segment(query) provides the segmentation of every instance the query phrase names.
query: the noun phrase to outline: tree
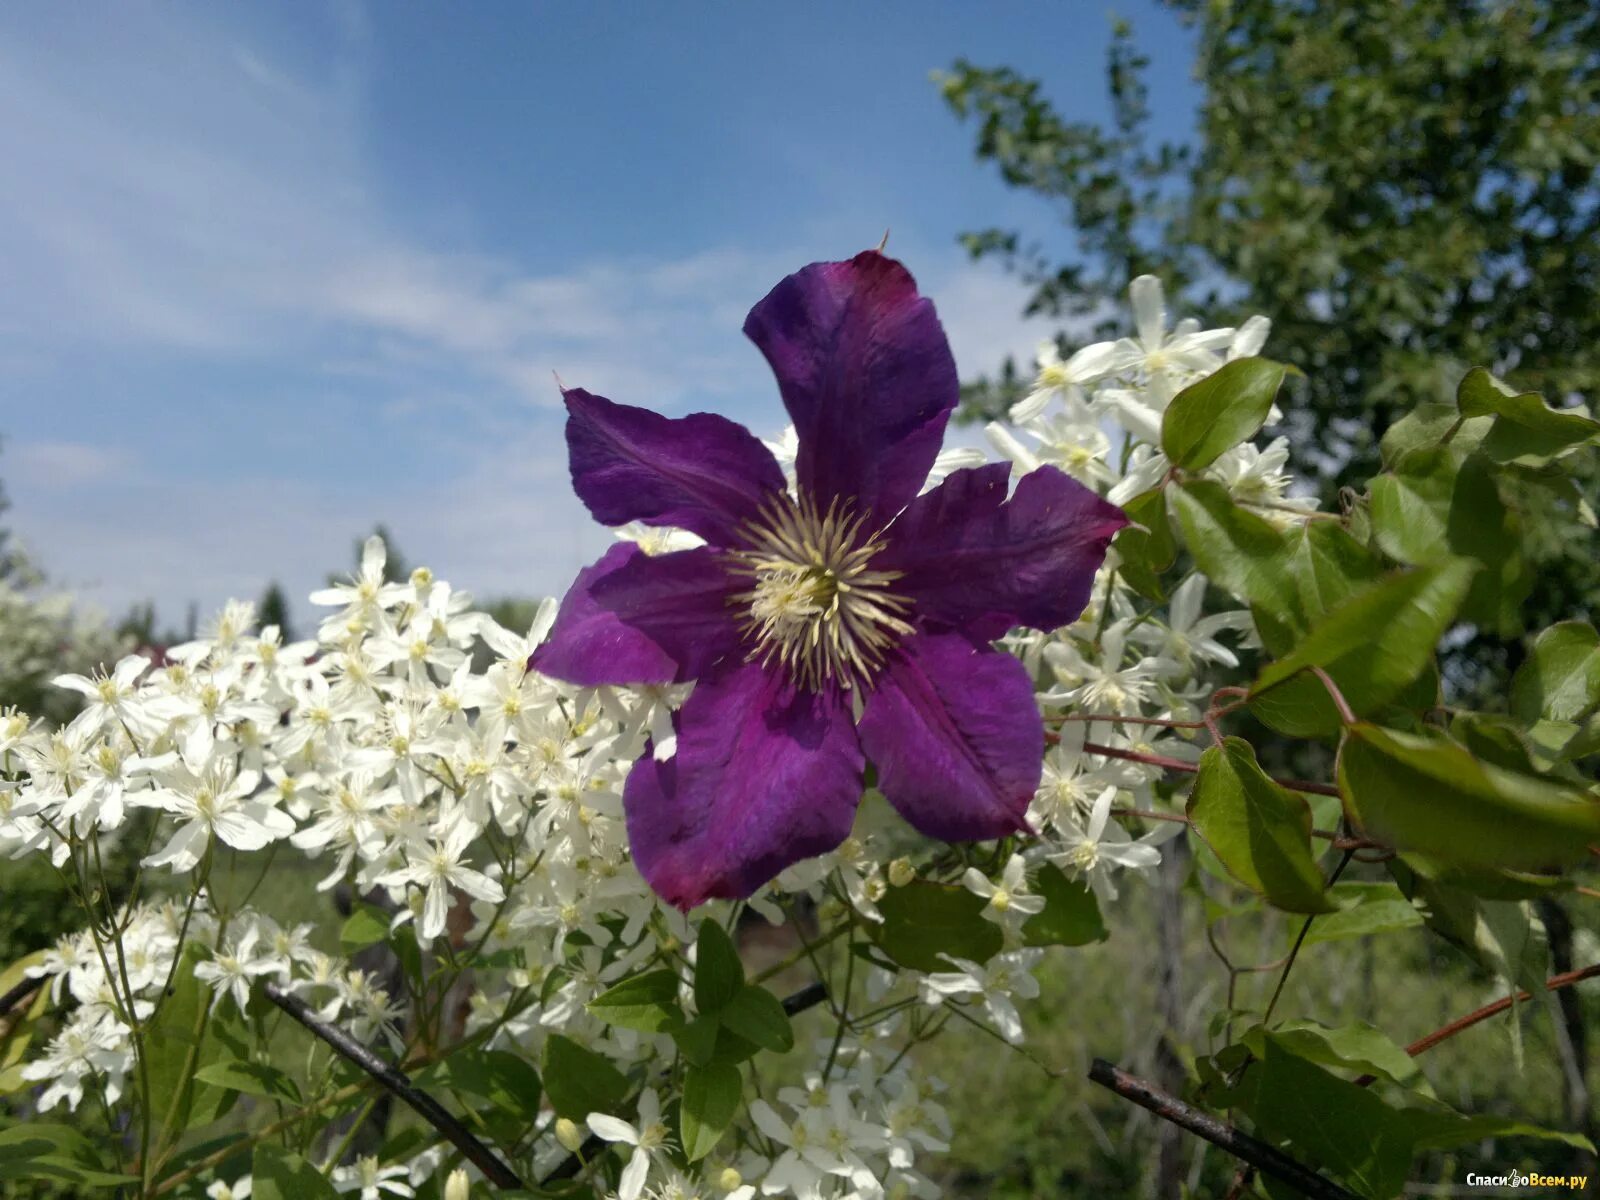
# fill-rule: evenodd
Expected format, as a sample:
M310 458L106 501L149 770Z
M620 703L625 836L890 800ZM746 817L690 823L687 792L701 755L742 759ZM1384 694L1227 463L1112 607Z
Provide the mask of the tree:
M1182 310L1209 324L1231 324L1256 311L1274 319L1270 353L1306 371L1288 408L1293 460L1328 496L1378 470L1383 433L1420 403L1448 399L1468 363L1486 364L1513 385L1565 402L1600 383L1600 195L1596 172L1600 130L1600 10L1582 0L1522 4L1466 0L1231 0L1168 0L1196 36L1203 97L1194 144L1151 141L1143 56L1126 21L1114 26L1107 73L1114 115L1109 128L1062 118L1034 79L961 61L939 79L949 108L978 125L977 157L996 166L1007 183L1053 199L1076 239L1077 255L1062 263L1015 231L992 229L963 235L972 255L1002 259L1033 286L1027 311L1074 320L1082 337L1105 322L1109 302L1135 274L1158 273ZM1514 486L1524 552L1539 580L1522 613L1532 627L1588 606L1600 583L1592 557L1579 561L1556 532L1595 490L1596 474L1588 467L1573 487ZM1481 633L1451 664L1463 686L1482 686L1516 665L1518 621ZM967 388L967 416L990 417L1017 397L1003 379Z
M386 549L386 556L384 568L384 583L408 582L411 572L411 568L397 547L393 536L384 523L374 525L372 532L366 537L356 539L353 545L353 561L355 568L359 571L364 546L368 537L376 536L381 539ZM332 572L327 577L330 586L342 582L346 577L343 573Z
M280 584L274 580L266 588L258 605L258 622L261 628L274 625L278 627L284 642L294 641L289 616L289 610L287 598Z

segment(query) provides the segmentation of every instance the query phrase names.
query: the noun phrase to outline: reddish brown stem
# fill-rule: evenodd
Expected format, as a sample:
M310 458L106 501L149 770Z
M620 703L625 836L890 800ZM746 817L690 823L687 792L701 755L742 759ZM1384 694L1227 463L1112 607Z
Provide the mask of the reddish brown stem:
M1415 1041L1406 1047L1407 1054L1414 1057L1457 1034L1512 1007L1513 1003L1520 1003L1533 998L1528 990L1519 990L1513 995L1508 995L1459 1018ZM1600 962L1584 968L1549 977L1545 982L1545 990L1556 991L1590 978L1600 977ZM1364 1086L1372 1082L1372 1076L1366 1076L1356 1081Z
M1178 759L1119 748L1097 743L1085 742L1082 749L1087 753L1160 767L1166 770L1192 774L1198 771L1198 765ZM1334 785L1294 779L1274 779L1280 786L1299 792L1337 797L1340 793ZM1059 740L1058 736L1046 731L1046 741Z

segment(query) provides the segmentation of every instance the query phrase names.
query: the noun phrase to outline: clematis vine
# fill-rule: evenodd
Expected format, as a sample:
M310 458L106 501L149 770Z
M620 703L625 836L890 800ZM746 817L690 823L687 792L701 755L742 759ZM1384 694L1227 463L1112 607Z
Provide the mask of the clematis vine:
M921 495L959 392L955 364L937 315L902 264L871 250L848 261L812 264L780 282L751 312L743 328L771 366L799 441L792 493L771 451L746 428L704 412L674 419L572 388L563 391L574 490L600 522L686 529L705 544L653 555L620 543L577 577L531 667L577 686L696 684L675 718L676 749L647 751L629 773L623 799L631 850L640 871L659 895L686 910L709 899L747 897L793 862L833 850L850 834L870 760L881 792L916 829L941 841L984 840L1020 832L1040 777L1044 738L1031 677L1020 661L990 644L1014 626L1050 630L1077 619L1123 513L1054 466L1033 470L1008 494L1009 464L961 469Z

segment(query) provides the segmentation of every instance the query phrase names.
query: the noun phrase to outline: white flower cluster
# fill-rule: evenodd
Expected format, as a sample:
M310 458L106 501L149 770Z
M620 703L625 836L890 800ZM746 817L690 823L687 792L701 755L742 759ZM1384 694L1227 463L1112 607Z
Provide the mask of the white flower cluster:
M1179 823L1165 823L1135 840L1112 814L1113 808L1156 809L1152 785L1163 773L1159 766L1093 751L1097 746L1138 756L1195 760L1192 743L1162 727L1161 722L1193 720L1210 691L1206 671L1238 664L1224 634L1243 645L1255 636L1246 610L1205 613L1208 580L1193 573L1175 588L1161 612L1133 593L1113 548L1097 576L1088 606L1076 624L1049 634L1018 633L1006 640L1042 682L1038 698L1049 725L1058 717L1060 730L1046 756L1042 785L1030 811L1030 822L1045 835L1028 853L1087 881L1103 901L1117 897L1113 874L1117 869L1147 870L1159 863L1158 846L1181 831ZM1270 327L1265 317L1253 317L1238 329L1201 330L1189 319L1169 331L1162 286L1154 276L1140 276L1129 287L1137 336L1085 346L1063 362L1053 341L1040 346L1037 386L1010 413L1011 425L988 425L989 440L1021 473L1052 464L1121 505L1161 484L1171 468L1159 446L1162 416L1178 392L1230 361L1259 353ZM1226 487L1234 498L1280 526L1301 522L1315 502L1288 494L1287 441L1281 437L1263 449L1247 443L1223 453L1204 473Z
M354 580L311 596L330 610L315 641L285 644L275 627L256 633L250 605L230 603L201 640L168 649L162 662L126 656L108 673L57 678L85 700L80 716L53 731L13 711L0 716L0 852L47 854L98 919L36 966L65 1010L59 1032L24 1069L41 1109L128 1096L136 1033L176 973L189 964L223 1011L244 1011L258 983L272 981L354 1036L403 1056L462 1037L534 1059L555 1032L605 1056L640 1088L624 1112L589 1114L589 1129L624 1154L620 1197L869 1197L937 1194L916 1159L947 1149L948 1120L904 1049L960 1016L1020 1043L1024 1026L1014 1000L1036 997L1040 949L1025 946L1021 926L1045 904L1032 885L1047 862L1114 899L1113 871L1154 867L1175 822L1135 838L1115 809L1154 809L1158 766L1124 757L1195 757L1189 743L1146 722L1193 716L1207 668L1236 662L1222 636L1249 636L1247 613L1202 614L1206 580L1191 576L1153 617L1128 588L1112 552L1079 623L1050 635L1016 635L1007 643L1035 672L1052 742L1029 818L1038 833L996 873L955 872L1003 934L1003 951L983 963L955 956L934 972L861 968L867 1005L787 1067L806 1081L749 1102L723 1149L685 1174L674 1164L659 1086L676 1051L671 1038L605 1023L587 1005L610 986L648 969L692 963L696 923L657 902L629 860L620 790L648 739L666 745L686 688L577 689L528 671L526 663L554 619L548 602L526 633L509 632L424 568L389 583L382 541L370 540ZM1267 327L1258 317L1237 331L1166 330L1159 284L1145 277L1132 286L1139 337L1088 347L1063 362L1046 346L1039 386L990 437L1021 472L1051 462L1118 502L1160 483L1168 468L1157 447L1161 413L1183 385L1261 346ZM426 1038L404 990L328 951L310 926L285 927L244 900L228 875L241 874L270 911L274 858L287 853L319 860L320 887L378 902L461 999L450 1007L434 995ZM918 877L911 859L880 856L868 834L790 870L749 905L775 922L785 917L785 898L808 897L823 917L871 927L889 890ZM1209 470L1237 496L1279 520L1295 519L1304 503L1287 496L1282 444L1229 451ZM438 1147L402 1163L362 1159L333 1173L339 1189L405 1197L447 1161ZM109 912L93 881L103 851L137 837L145 887L168 893ZM530 1157L545 1170L563 1161L582 1138L575 1125L543 1113ZM691 543L676 531L627 529L651 553ZM251 1180L235 1173L210 1183L212 1196L247 1197ZM940 457L936 478L976 457L959 450ZM457 1173L447 1194L466 1195L467 1179Z

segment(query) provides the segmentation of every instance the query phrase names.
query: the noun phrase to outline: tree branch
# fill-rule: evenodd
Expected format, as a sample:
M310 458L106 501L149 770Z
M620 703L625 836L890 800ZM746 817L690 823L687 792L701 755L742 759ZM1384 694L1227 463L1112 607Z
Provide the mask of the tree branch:
M28 1000L45 983L45 977L41 975L23 979L3 994L0 994L0 1018L7 1016L13 1009Z
M1131 1074L1102 1059L1095 1059L1088 1076L1092 1081L1141 1106L1158 1116L1204 1139L1315 1200L1358 1200L1353 1194L1273 1147L1181 1101L1145 1080Z
M524 1186L519 1176L434 1099L414 1085L407 1076L348 1034L318 1017L307 1002L272 981L262 984L264 994L277 1006L330 1046L338 1054L367 1073L383 1087L407 1104L447 1139L497 1187L519 1189Z

